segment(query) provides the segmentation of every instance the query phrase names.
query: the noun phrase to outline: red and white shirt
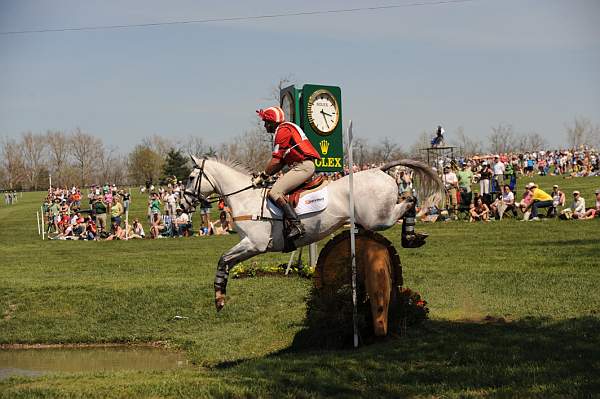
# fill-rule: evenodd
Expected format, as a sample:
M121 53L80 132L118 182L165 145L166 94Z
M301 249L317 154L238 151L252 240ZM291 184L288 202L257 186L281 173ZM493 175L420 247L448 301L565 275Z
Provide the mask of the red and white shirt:
M277 159L281 159L287 166L310 159L320 159L320 156L300 127L290 122L283 122L278 126L274 135L273 148L272 156Z

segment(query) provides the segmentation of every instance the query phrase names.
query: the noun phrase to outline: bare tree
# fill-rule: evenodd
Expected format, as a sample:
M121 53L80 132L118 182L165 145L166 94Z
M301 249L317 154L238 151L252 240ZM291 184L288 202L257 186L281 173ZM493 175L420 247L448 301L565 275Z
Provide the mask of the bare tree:
M156 134L147 137L142 140L142 145L150 149L159 155L163 159L165 159L168 153L172 148L176 147L174 143L170 140L162 137Z
M83 132L80 128L77 128L71 137L69 141L71 153L74 159L77 168L79 172L80 182L80 186L85 186L92 169L98 159L98 155L102 152L103 145L101 140Z
M571 126L566 125L567 135L567 142L571 148L578 148L584 145L600 145L600 126L591 124L593 123L589 119L582 117L574 117L574 124Z
M181 152L187 155L203 156L207 153L208 147L203 141L201 137L197 136L193 136L189 135L188 138L182 141L178 148Z
M219 152L222 156L237 160L253 171L259 171L263 169L271 157L271 140L270 135L266 134L261 126L258 123L255 127L247 131L242 135L237 137L221 146Z
M543 136L536 132L532 132L527 134L523 135L527 144L527 149L524 151L538 151L546 149L548 146L548 142Z
M55 177L55 185L61 185L67 183L63 180L64 176L65 167L67 167L69 158L69 139L62 131L48 131L46 134L46 139L49 151L50 171Z
M419 159L423 160L426 159L426 155L425 151L420 150L431 147L431 134L424 130L417 136L415 141L411 147L409 152L411 157L415 159Z
M5 187L9 189L14 189L19 187L25 179L25 170L21 155L20 145L13 139L3 139L0 143L1 166L2 166L5 183Z
M45 157L46 141L44 136L39 134L34 134L31 132L27 132L22 134L20 146L23 160L25 176L30 189L38 190L38 178L42 170L45 166Z
M460 148L462 154L467 157L482 153L482 148L483 146L481 140L474 139L465 134L463 126L457 128L453 135L451 143L452 144Z
M497 127L492 127L492 133L488 137L488 150L493 153L497 154L502 153L507 153L512 152L515 148L515 136L514 131L512 125L499 124Z
M296 83L295 80L294 75L290 73L290 74L284 76L279 79L279 82L271 87L269 95L266 100L271 100L277 102L278 105L280 101L280 93L281 89L282 89Z

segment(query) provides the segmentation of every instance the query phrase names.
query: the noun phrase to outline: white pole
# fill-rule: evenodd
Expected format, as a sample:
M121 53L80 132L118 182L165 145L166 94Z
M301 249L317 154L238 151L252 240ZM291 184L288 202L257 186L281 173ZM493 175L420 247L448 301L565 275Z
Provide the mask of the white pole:
M42 240L46 239L45 238L45 234L44 219L43 206L41 206L42 215L41 220L41 224Z
M316 267L318 255L317 257L317 243L315 242L310 244L309 245L309 266L312 267Z
M353 158L352 154L353 148L352 121L350 120L348 129L347 130L347 147L349 176L349 205L350 223L351 227L350 232L350 246L352 275L352 290L353 312L353 323L354 343L354 347L358 348L357 306L357 291L356 274L355 233L356 233L355 226L355 215L353 189Z
M128 229L129 225L128 222L129 206L128 207L126 211L126 215L125 228L126 232L125 235L125 239L128 239Z
M38 235L42 234L41 233L40 222L40 218L39 211L36 211L36 217L37 223Z
M49 189L53 188L52 187L52 178L50 173L49 175Z

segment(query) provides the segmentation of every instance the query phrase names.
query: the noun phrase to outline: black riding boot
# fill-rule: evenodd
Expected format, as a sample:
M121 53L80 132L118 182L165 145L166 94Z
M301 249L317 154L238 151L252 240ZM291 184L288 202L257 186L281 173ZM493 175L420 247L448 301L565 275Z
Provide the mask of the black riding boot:
M283 212L288 225L286 239L290 240L294 240L304 236L305 230L300 220L293 207L287 201L283 200L278 200L277 205L281 208Z

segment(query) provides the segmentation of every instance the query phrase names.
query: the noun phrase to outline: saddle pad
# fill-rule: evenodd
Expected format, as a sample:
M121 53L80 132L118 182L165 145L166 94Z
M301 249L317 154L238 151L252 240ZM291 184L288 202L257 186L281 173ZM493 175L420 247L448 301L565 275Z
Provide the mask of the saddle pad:
M300 196L298 204L295 208L296 214L301 215L322 211L327 207L328 201L328 187L326 186L321 189L314 191L307 192L306 194ZM267 202L267 209L269 210L273 217L279 217L283 216L282 211L269 199Z

